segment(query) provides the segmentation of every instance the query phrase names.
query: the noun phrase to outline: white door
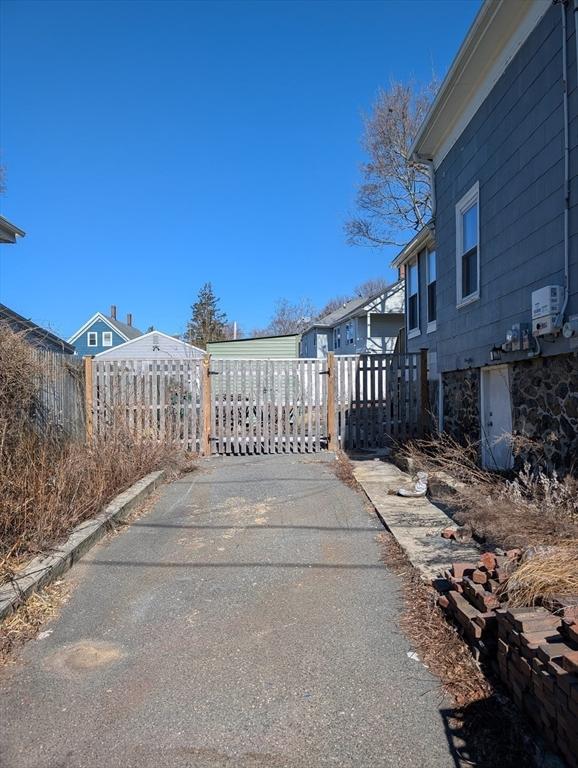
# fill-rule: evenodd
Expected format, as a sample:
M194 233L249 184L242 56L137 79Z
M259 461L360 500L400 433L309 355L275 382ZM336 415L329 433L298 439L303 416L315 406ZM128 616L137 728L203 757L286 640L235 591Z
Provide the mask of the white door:
M513 459L510 438L512 431L512 413L508 365L490 367L482 369L481 392L482 461L484 467L494 470L507 470L513 466Z

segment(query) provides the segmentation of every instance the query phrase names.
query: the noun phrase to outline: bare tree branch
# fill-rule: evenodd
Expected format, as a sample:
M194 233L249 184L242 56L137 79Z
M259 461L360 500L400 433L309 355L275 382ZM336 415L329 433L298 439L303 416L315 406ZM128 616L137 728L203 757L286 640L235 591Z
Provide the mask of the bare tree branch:
M437 81L433 80L429 85L419 88L413 83L392 82L389 88L379 92L371 113L365 120L363 145L368 155L368 161L361 166L362 181L358 189L357 204L361 215L355 216L345 223L346 236L350 244L380 247L387 245L403 246L404 234L408 229L417 231L423 227L431 213L431 187L427 166L411 161L409 150L428 109L437 87Z

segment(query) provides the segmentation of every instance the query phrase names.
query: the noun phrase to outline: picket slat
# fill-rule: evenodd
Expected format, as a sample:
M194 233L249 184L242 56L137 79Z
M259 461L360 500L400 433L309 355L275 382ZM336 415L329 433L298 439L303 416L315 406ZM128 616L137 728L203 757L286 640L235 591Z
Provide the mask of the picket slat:
M214 452L240 454L306 452L318 451L327 441L329 407L335 411L336 445L346 450L367 450L384 447L391 442L417 436L420 428L420 361L418 355L407 353L392 355L335 356L333 402L328 402L327 363L322 359L252 360L212 360L209 381L211 392L210 444ZM191 451L198 451L203 443L204 424L201 412L203 377L201 361L189 360L97 361L92 361L93 434L104 436L116 417L137 437L178 442ZM55 362L50 385L45 385L45 396L50 399L54 412L75 420L77 411L84 427L82 380L77 388ZM70 402L76 399L83 404L73 411Z

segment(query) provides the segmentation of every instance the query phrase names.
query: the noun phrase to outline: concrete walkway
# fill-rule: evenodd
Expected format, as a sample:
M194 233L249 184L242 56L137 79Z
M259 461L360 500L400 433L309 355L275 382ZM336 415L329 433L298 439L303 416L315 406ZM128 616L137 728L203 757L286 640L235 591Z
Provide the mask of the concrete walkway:
M412 564L428 582L439 576L442 571L450 568L453 562L477 562L480 552L474 542L465 543L442 538L440 534L444 528L456 526L452 519L426 497L418 498L403 497L396 494L399 487L408 487L412 485L412 476L405 473L389 461L377 459L354 459L352 463L355 478L368 496L376 510L401 546Z
M439 709L444 707L438 683L419 662L408 657L409 645L397 626L399 581L381 564L377 535L382 527L361 496L335 479L332 454L218 458L202 462L198 471L165 487L154 509L123 532L96 547L66 576L72 592L58 619L45 627L51 634L27 644L15 664L0 672L0 767L5 768L194 768L376 767L385 766L447 768L454 766Z

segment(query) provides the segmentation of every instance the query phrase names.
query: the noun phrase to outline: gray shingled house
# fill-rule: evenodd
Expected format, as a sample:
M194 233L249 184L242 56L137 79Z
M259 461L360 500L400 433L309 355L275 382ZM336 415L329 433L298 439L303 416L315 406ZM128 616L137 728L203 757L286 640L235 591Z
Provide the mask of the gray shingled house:
M578 455L578 48L576 3L553 3L548 0L485 0L443 83L412 147L412 156L431 165L435 203L432 222L414 237L393 262L406 273L406 328L408 352L428 348L431 381L438 391L434 403L440 427L460 438L469 437L480 440L483 465L507 470L513 463L512 449L504 434L516 433L545 442L550 464L569 468Z
M397 337L404 323L404 294L403 281L399 281L377 295L355 298L311 324L302 334L300 352L301 358L325 358L328 352L344 355L393 352Z

